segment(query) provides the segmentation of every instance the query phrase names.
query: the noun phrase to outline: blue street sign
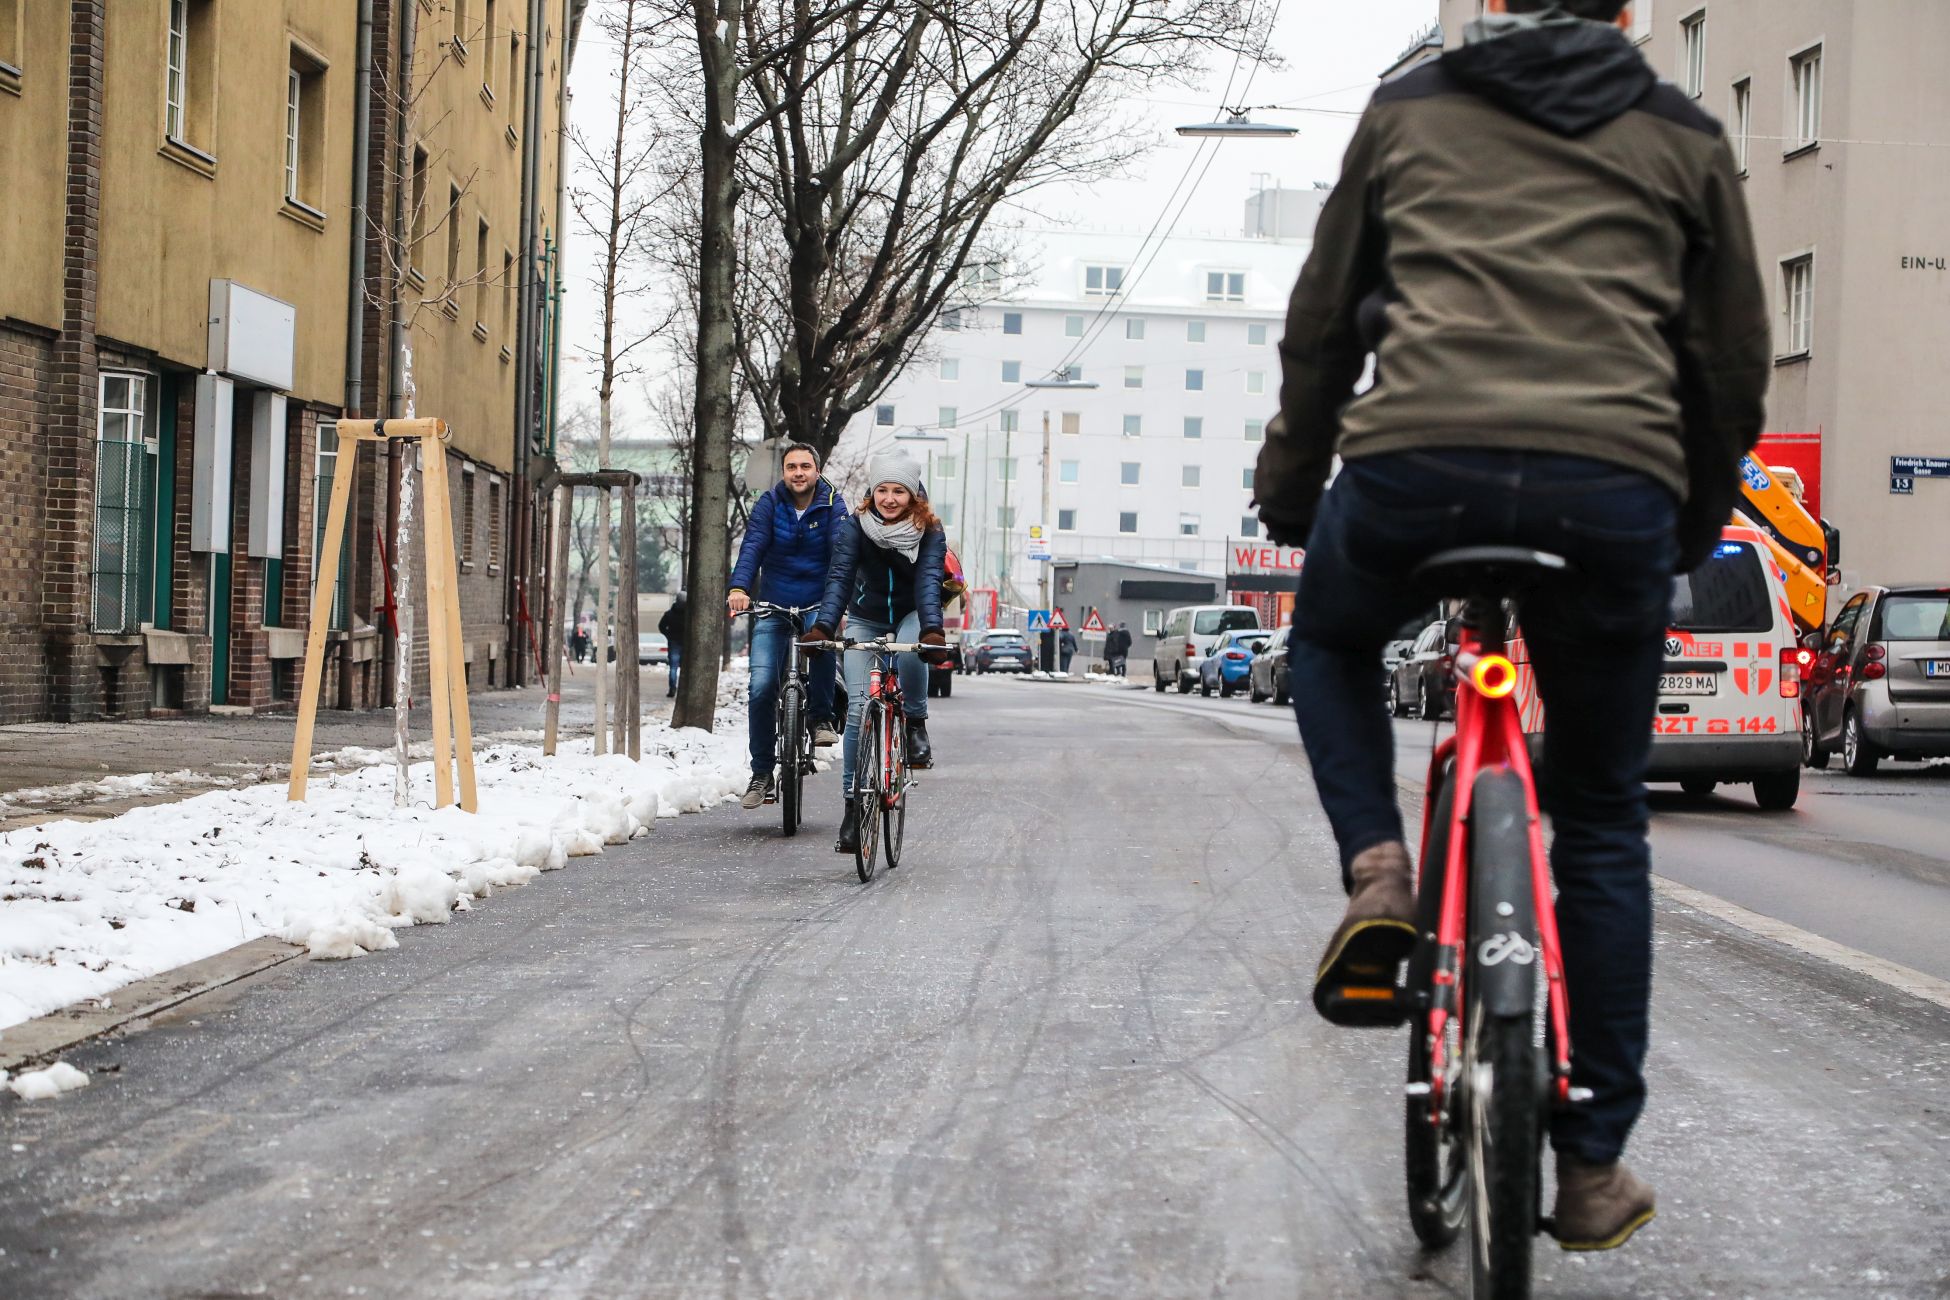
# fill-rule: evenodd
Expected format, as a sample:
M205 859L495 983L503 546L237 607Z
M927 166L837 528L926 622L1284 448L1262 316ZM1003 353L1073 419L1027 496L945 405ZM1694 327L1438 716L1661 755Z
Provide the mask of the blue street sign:
M1891 479L1906 478L1950 478L1950 457L1915 456L1911 455L1893 455L1891 459Z
M1892 476L1890 482L1890 490L1893 495L1914 495L1914 478L1907 476Z
M1028 630L1035 632L1049 631L1051 627L1050 616L1050 610L1036 609L1029 612Z

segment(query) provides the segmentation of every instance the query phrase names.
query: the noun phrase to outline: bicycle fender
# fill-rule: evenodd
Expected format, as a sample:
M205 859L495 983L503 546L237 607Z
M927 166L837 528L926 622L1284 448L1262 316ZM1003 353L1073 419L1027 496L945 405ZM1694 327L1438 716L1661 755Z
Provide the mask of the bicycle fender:
M1470 856L1469 943L1464 989L1473 979L1482 1006L1494 1016L1529 1016L1533 1011L1540 950L1537 945L1527 802L1523 784L1514 772L1501 768L1478 774L1473 791L1468 839Z

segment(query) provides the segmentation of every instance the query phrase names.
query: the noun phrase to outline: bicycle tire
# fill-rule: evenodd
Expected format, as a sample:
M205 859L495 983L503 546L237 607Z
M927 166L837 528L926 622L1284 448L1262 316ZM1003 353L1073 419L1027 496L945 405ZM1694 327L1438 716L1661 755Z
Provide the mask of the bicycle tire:
M1470 1172L1471 1295L1492 1300L1526 1300L1530 1296L1534 1241L1538 1228L1544 1070L1536 1021L1536 945L1527 803L1522 783L1513 772L1498 769L1478 776L1470 816L1470 904L1464 1070Z
M853 799L858 821L857 843L855 849L856 874L863 885L871 881L877 869L880 821L880 746L881 712L877 703L870 701L858 740L858 745Z
M804 736L803 704L796 683L790 683L781 691L779 707L777 781L783 836L795 837L801 823L803 778L802 755Z
M892 723L888 739L888 751L893 757L884 774L886 789L882 804L882 840L885 865L891 870L899 866L904 834L907 770L905 755L905 723L897 719Z
M1431 1250L1450 1246L1459 1234L1468 1206L1468 1168L1466 1154L1446 1116L1438 1123L1431 1123L1428 1098L1411 1095L1405 1101L1405 1185L1410 1223L1420 1243ZM1409 960L1407 986L1410 991L1431 989L1435 955L1435 935L1439 919L1449 840L1447 832L1454 804L1452 783L1445 781L1436 793L1429 848L1417 882L1417 945ZM1410 1084L1432 1084L1427 1012L1421 1009L1411 1020L1407 1077ZM1451 1015L1446 1030L1445 1059L1453 1064L1460 1058L1459 1019ZM1454 1077L1447 1081L1453 1095Z

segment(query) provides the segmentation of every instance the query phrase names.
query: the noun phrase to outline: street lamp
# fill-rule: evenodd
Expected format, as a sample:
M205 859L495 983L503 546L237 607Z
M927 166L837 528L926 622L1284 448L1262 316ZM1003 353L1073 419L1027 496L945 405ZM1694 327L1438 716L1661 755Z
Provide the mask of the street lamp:
M1227 116L1221 121L1185 125L1175 128L1180 137L1199 138L1255 138L1282 139L1297 135L1300 128L1268 123L1257 123L1250 120L1244 107L1226 109Z
M1042 411L1042 482L1041 505L1042 525L1047 531L1046 539L1053 544L1050 497L1051 435L1048 408ZM1036 390L1095 390L1101 386L1096 382L1074 378L1064 371L1051 378L1026 380L1024 387ZM1041 605L1046 611L1052 609L1053 553L1044 557L1041 579ZM1056 633L1052 627L1045 635L1041 657L1043 671L1054 669Z

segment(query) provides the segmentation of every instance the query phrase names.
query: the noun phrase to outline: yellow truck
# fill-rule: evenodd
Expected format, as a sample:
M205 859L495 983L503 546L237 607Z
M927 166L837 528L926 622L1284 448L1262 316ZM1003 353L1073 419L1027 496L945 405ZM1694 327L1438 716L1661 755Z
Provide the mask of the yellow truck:
M1801 632L1818 631L1824 626L1827 589L1834 577L1838 537L1830 527L1810 514L1779 473L1762 465L1750 455L1742 459L1742 504L1735 511L1735 522L1752 525L1766 542L1786 588L1792 615Z

